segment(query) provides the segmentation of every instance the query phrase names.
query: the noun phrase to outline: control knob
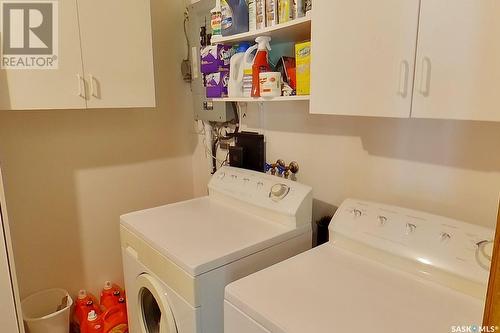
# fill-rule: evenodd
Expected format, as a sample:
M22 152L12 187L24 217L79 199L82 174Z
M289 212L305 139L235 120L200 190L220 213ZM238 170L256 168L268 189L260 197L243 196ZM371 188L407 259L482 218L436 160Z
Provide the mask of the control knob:
M287 195L290 190L289 186L288 186L284 184L276 184L272 186L270 191L270 195L269 195L273 200L278 201L282 199Z

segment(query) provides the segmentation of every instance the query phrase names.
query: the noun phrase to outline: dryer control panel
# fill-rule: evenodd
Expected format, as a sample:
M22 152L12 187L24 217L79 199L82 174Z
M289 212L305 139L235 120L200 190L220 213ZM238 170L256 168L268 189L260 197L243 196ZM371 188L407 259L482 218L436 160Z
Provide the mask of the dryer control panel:
M353 199L348 199L339 208L334 217L330 226L330 240L335 244L338 240L338 245L360 248L364 245L391 255L408 259L421 267L437 268L441 270L485 285L488 279L494 238L494 231L484 227L409 209Z
M219 169L212 177L208 185L210 197L215 200L219 200L233 204L239 205L253 213L267 219L274 220L281 223L297 226L311 223L312 215L312 188L306 185L286 179L277 177L254 171L226 166Z

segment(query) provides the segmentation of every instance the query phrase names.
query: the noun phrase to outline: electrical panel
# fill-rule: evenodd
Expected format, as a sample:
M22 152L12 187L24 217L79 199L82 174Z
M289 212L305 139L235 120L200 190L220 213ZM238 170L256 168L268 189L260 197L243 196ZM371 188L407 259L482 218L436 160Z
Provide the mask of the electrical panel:
M214 122L229 122L236 119L236 110L233 104L229 102L214 102L210 99L208 99L203 95L193 95L194 101L194 114L195 120L198 120Z

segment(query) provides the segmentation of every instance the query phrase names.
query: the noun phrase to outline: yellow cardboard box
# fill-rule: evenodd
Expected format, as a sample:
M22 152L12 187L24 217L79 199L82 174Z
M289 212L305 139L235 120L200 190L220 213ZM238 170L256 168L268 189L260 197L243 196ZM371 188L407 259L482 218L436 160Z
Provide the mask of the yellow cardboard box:
M295 44L296 62L296 79L297 83L296 94L299 95L310 95L310 74L311 52L311 41L299 43Z

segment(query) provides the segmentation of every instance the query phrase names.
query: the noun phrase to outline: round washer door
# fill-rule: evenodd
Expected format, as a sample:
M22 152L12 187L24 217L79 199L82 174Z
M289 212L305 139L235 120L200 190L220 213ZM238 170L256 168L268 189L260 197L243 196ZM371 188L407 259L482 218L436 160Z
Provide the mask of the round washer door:
M171 308L160 283L153 277L148 274L142 274L137 277L136 281L138 293L137 303L139 326L141 330L141 333L178 333Z

